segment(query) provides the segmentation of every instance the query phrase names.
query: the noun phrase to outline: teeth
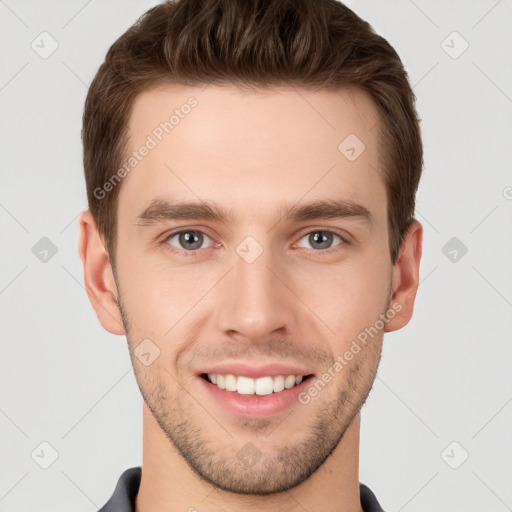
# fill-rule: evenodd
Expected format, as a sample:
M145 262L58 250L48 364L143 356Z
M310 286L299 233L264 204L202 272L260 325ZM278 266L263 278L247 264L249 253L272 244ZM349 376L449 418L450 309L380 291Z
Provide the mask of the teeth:
M232 391L236 391L240 394L254 394L255 387L255 383L254 379L246 377L241 376L237 378L237 383L234 390Z
M273 393L273 380L271 376L259 378L255 380L255 393L258 395L267 395Z
M279 392L285 389L289 389L301 383L303 379L304 375L282 375L273 377L269 376L262 377L255 379L244 376L236 376L232 374L216 374L208 373L208 380L213 384L217 385L220 389L224 389L246 395L266 395Z
M291 375L290 375L286 377L285 382L285 388L288 389L294 386L295 384L295 376Z
M278 376L273 378L273 392L277 392L281 391L285 389L285 377L283 376Z
M225 389L228 391L236 391L237 389L237 379L234 375L230 374L226 374L228 375L225 375Z

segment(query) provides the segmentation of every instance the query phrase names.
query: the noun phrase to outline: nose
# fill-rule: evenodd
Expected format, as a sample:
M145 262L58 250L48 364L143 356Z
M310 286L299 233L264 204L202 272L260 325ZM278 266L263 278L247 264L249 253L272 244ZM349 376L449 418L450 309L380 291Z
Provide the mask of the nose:
M244 339L252 343L261 344L268 342L269 336L284 335L289 334L296 319L298 303L290 289L290 279L270 250L265 250L252 262L235 253L233 260L233 269L224 281L220 290L219 305L217 320L219 330L227 336Z

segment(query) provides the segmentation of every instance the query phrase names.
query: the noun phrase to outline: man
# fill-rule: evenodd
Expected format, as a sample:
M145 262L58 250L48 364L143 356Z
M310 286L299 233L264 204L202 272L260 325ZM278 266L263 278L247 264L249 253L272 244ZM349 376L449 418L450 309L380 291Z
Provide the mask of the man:
M414 218L415 196L423 164L421 136L411 88L401 62L392 47L349 9L334 0L181 0L154 7L114 43L91 85L86 102L83 121L84 165L90 209L81 216L79 249L87 292L102 326L111 333L126 336L136 379L143 396L143 465L123 472L113 496L101 511L318 511L373 512L382 510L373 492L358 480L360 411L370 391L378 368L384 333L399 329L410 321L417 292L423 228Z

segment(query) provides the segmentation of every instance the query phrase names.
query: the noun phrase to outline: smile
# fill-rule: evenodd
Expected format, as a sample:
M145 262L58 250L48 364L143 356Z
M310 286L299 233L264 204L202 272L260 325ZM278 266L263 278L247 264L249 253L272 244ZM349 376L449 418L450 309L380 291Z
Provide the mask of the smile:
M240 375L236 376L232 374L222 374L208 373L201 376L220 389L235 392L242 395L267 395L281 392L286 389L290 389L299 384L310 375L288 375L266 376L255 378Z

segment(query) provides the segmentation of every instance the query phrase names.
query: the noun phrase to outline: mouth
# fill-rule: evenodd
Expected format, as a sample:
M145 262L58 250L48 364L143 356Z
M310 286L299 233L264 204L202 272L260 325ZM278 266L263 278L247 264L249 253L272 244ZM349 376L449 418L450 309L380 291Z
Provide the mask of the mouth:
M314 374L300 375L295 375L289 374L285 375L263 376L257 378L241 375L214 373L203 373L199 376L209 383L221 390L229 391L241 395L255 395L262 396L274 394L279 394L296 387L302 383L312 378Z
M310 386L315 374L308 368L294 363L274 362L270 361L263 365L257 365L235 361L225 361L206 368L202 368L196 373L199 386L206 398L205 402L233 417L248 419L268 419L285 414L289 410L298 406L303 407L299 399L302 392Z

